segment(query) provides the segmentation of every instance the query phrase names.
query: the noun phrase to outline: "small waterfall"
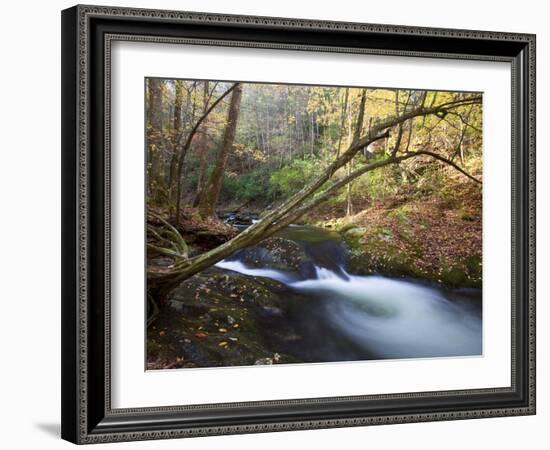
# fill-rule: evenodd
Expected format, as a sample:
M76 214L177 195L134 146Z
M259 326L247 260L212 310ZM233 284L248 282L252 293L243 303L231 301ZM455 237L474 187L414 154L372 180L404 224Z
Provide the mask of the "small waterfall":
M345 272L345 254L337 250L338 243L323 241L319 243L307 243L306 250L309 255L315 255L317 264L305 279L303 274L266 268L249 267L239 260L222 261L215 265L221 269L229 270L249 276L270 278L284 284L294 291L315 300L307 304L321 310L324 324L359 347L382 358L408 358L480 355L482 351L482 330L480 312L480 304L472 306L472 299L458 290L449 293L442 289L410 280L396 279L376 275L358 276ZM301 314L308 316L308 309L303 309ZM317 333L323 333L323 329L319 328ZM307 328L311 330L311 322Z
M269 278L280 282L284 284L290 283L297 279L291 272L286 272L272 269L258 268L252 268L237 260L223 260L214 265L217 267L222 269L229 270L250 276Z
M339 267L338 273L334 271L324 267L315 266L316 280L349 280L349 276L343 267ZM344 275L345 276L341 276L340 273ZM294 285L297 287L299 284Z

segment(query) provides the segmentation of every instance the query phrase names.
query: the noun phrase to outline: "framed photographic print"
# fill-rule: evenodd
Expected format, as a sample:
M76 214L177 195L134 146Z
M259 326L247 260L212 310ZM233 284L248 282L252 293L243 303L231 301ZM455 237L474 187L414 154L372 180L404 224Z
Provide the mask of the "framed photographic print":
M88 443L535 414L535 39L534 35L75 5L62 13L62 186L63 190L62 345L62 437L76 443Z

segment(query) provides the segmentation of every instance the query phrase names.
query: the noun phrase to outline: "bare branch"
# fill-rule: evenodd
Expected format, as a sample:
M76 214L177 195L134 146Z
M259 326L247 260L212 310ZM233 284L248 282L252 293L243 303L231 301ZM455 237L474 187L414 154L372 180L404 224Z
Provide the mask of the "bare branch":
M420 150L413 153L419 155L426 155L445 163L451 166L455 169L460 172L467 177L472 180L479 184L482 184L482 181L473 176L460 167L456 164L450 160L442 156L432 152L424 150Z

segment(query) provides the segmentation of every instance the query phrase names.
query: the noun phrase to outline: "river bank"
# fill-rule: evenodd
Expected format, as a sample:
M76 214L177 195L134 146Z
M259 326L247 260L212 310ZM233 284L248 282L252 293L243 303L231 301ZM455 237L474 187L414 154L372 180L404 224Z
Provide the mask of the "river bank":
M478 289L448 288L426 279L420 280L355 274L351 269L354 254L342 237L347 234L317 227L294 225L253 247L243 249L215 266L188 279L170 293L148 331L148 369L339 361L480 354L481 293ZM439 336L435 348L433 337L434 332Z
M359 204L359 213L346 216L339 203L336 209L329 204L309 213L302 219L302 223L338 232L349 250L348 270L352 273L362 275L377 273L392 276L418 278L435 282L446 287L461 287L482 288L482 223L480 199L476 193L469 192L461 194L455 193L455 198L444 200L436 196L419 199L394 198L388 202ZM262 212L261 208L239 211L222 211L220 215L225 223L242 228L261 218Z
M442 207L441 201L431 200L411 201L395 206L371 206L358 214L335 221L322 222L323 226L328 226L339 231L350 250L349 271L358 274L381 273L394 276L405 276L430 280L448 287L463 287L482 288L482 222L479 212Z

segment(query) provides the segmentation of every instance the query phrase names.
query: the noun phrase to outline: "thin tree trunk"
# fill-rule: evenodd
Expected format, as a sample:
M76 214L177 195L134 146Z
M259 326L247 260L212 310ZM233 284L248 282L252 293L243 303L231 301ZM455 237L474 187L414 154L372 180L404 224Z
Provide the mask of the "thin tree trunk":
M348 217L352 215L353 213L352 192L352 182L351 182L347 184L347 197L346 216ZM351 173L352 169L352 164L350 161L347 166L347 175L348 177Z
M349 92L349 88L346 88L341 113L341 120L340 127L339 138L336 151L336 158L338 158L340 154L344 132L345 123L348 106Z
M464 165L464 157L463 144L466 134L468 128L467 123L473 108L473 105L469 110L466 115L466 120L461 117L460 128L460 137L458 142L454 153L450 159L454 160L458 153L462 165Z
M362 90L358 116L354 133L353 138L352 137L351 108L349 109L348 118L348 138L349 142L354 142L358 141L361 135L363 127L364 116L366 100L366 90ZM348 217L353 214L352 191L352 182L347 184L347 197L346 216ZM350 160L347 165L347 175L349 176L352 172L353 160Z
M310 155L313 156L314 152L314 116L313 111L310 116L310 126L311 128L310 133L311 137L310 144Z
M204 189L206 178L206 161L208 146L207 136L203 133L200 137L197 150L199 162L199 169L197 181L196 194L194 202L195 207L199 202L201 193ZM208 108L209 92L209 81L204 81L203 102L203 109L202 113L205 114ZM207 119L205 119L203 125L204 130L206 133Z
M175 80L175 90L174 113L173 123L172 146L172 154L170 163L168 180L167 185L169 198L173 198L174 182L175 184L177 163L179 151L178 143L180 142L183 131L182 117L183 103L183 80Z
M162 93L163 83L162 79L152 78L148 80L149 82L149 101L147 115L148 115L147 134L148 162L148 182L150 194L154 196L159 187L160 167L160 155L162 144Z
M346 217L351 215L352 208L351 191L352 186L350 182L347 186L346 199ZM348 123L348 144L349 146L353 139L352 136L352 130L351 107L351 103L348 107L347 117ZM348 176L351 172L351 161L347 165L347 170Z

